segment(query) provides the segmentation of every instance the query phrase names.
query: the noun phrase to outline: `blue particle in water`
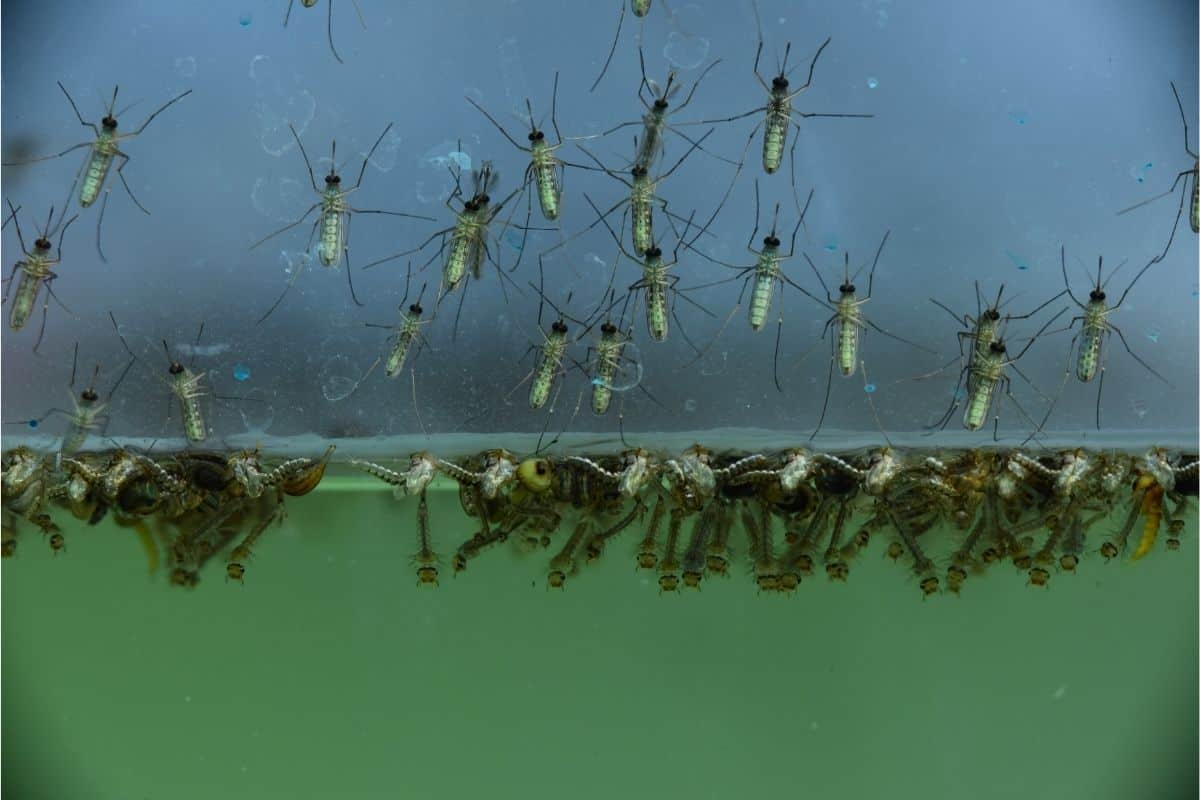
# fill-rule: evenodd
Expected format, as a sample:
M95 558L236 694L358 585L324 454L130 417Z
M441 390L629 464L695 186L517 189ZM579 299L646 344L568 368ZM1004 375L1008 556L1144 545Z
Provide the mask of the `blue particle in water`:
M952 397L955 402L960 402L966 399L967 394L965 389L961 387L957 387L951 392Z
M1139 183L1144 183L1144 176L1140 175L1135 180Z
M1025 112L1009 112L1008 115L1011 120L1017 124L1022 126L1026 124L1028 120L1027 116Z
M864 391L869 394L875 392L877 387L872 383L868 383L864 385Z
M251 372L250 368L246 365L238 362L233 369L233 378L239 382L248 380L250 378Z
M869 89L874 89L878 87L879 81L874 77L869 77L866 82Z
M838 249L838 245L837 240L835 236L831 236L826 239L826 243L824 245L824 249L828 252L834 252Z
M1029 267L1028 263L1022 258L1016 254L1008 250L1005 250L1005 254L1020 271L1027 271Z
M27 424L32 429L36 429L40 424L37 419L30 419Z
M1145 330L1145 337L1153 343L1157 343L1161 334L1159 329L1153 327Z
M504 240L511 248L519 253L523 250L524 245L523 234L515 229L511 228L504 233Z
M239 17L239 22L240 26L245 27L249 27L252 22L252 14L248 11L242 13Z

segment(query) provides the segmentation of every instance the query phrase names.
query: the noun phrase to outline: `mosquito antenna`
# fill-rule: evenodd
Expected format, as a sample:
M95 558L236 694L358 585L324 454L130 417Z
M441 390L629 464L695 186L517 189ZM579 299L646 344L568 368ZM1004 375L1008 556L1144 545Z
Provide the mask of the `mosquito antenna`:
M73 358L71 376L69 386L73 387L75 382L79 343L77 341L74 346Z

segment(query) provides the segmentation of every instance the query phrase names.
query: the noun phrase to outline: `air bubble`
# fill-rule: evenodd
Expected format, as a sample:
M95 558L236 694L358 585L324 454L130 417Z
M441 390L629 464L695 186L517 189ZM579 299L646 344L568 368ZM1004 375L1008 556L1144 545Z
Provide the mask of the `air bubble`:
M323 395L328 402L338 402L348 397L355 391L359 384L359 370L348 357L341 355L336 355L327 359L320 369L319 374Z
M686 36L676 31L669 33L667 44L663 48L663 55L672 65L684 70L694 69L702 63L709 52L710 44L708 39L698 36Z
M196 60L193 56L177 57L174 62L175 71L180 77L187 78L195 77L197 70L197 65Z
M864 391L869 394L876 392L876 385L872 383L868 383L864 385Z
M250 26L252 22L252 14L248 11L242 13L239 17L238 21L240 26L244 28Z
M271 58L260 54L253 57L248 74L255 83L256 95L255 112L258 118L260 146L269 154L278 157L295 147L295 141L289 128L289 124L295 128L298 135L302 135L315 115L316 101L312 95L300 85L297 75L290 75L290 88L285 87L284 74Z
M879 81L874 77L869 77L866 83L869 89L875 89L879 86Z
M264 435L274 422L275 408L269 401L267 392L261 388L254 388L242 395L242 400L237 404L246 432L252 435Z
M1018 125L1025 126L1028 120L1028 116L1027 112L1021 111L1012 111L1008 113L1008 117Z
M1146 328L1144 332L1147 339L1153 343L1157 343L1161 334L1160 329L1154 326Z
M239 363L234 366L232 374L235 380L241 382L248 380L251 375L251 371L249 367L243 363Z
M1028 263L1023 258L1009 250L1005 250L1005 254L1016 267L1021 271L1027 271L1029 267Z
M697 401L692 398L688 398L684 404L684 411L687 413L695 413L697 406Z
M31 429L35 429L40 425L39 420L35 419L31 419L26 423Z

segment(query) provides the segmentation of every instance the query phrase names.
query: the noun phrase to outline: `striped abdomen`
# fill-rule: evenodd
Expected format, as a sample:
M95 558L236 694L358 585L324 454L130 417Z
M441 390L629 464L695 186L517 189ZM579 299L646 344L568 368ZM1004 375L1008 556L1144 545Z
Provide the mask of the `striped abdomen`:
M18 269L21 276L12 301L9 323L12 330L19 331L25 326L32 314L44 278L35 268L31 268L30 262L19 262Z
M632 242L635 254L640 255L644 253L653 246L652 211L651 192L648 187L640 189L636 187L630 198Z
M1106 318L1106 311L1102 305L1097 307L1090 303L1086 311L1080 336L1080 341L1076 367L1076 377L1081 382L1090 382L1096 375L1100 356L1103 335L1107 327Z
M102 135L92 146L86 167L80 191L80 204L85 208L94 203L102 189L113 160L117 147L116 142Z
M174 377L174 390L179 399L180 409L186 436L189 442L196 443L204 441L208 435L200 406L199 380L203 376L194 374L185 369Z
M646 278L645 295L648 332L654 341L662 342L666 340L668 333L668 313L665 276L661 271L647 270Z
M777 172L782 163L783 153L790 123L791 101L786 99L771 99L768 104L767 115L764 125L763 154L763 166L766 173L771 174Z
M556 162L548 146L541 144L535 146L532 154L534 175L537 188L540 207L544 218L551 221L556 220L559 215L559 205L561 198L561 192L558 182L558 177L555 167Z
M333 200L327 199L323 204L320 227L319 257L322 264L328 267L336 267L340 262L344 244L344 218L340 200Z
M773 290L778 277L778 262L773 254L765 253L760 255L755 275L749 311L749 321L753 330L757 331L762 329L769 314L773 296Z
M591 406L594 414L601 415L606 413L610 405L612 397L612 384L620 361L623 343L619 341L613 342L601 342L598 348L596 369L592 381L593 389Z
M412 318L407 318L397 335L396 341L385 362L385 374L390 378L399 374L402 369L413 340L417 332L416 323Z
M468 257L471 253L476 227L474 214L465 211L459 218L453 231L444 271L444 280L447 292L453 291L465 276L467 267Z
M94 424L90 419L81 420L73 419L64 437L60 452L64 456L72 456L82 448L87 439Z
M549 398L551 385L558 370L566 350L566 340L561 335L552 334L545 340L531 386L529 398L530 408L539 409L545 405Z
M971 431L978 431L985 425L997 382L988 376L979 375L976 379L973 387L969 394L963 420L964 427Z
M1194 233L1200 233L1200 184L1197 183L1197 178L1200 177L1200 166L1193 169L1192 176L1192 187L1190 211L1190 224L1191 228Z
M857 364L857 356L860 328L857 306L854 300L850 298L839 301L836 342L838 367L844 376L850 376L854 374Z

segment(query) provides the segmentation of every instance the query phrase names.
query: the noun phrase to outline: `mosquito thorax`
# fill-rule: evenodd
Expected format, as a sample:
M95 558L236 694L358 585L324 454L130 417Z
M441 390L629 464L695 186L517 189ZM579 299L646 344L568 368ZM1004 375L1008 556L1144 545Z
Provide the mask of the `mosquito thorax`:
M325 184L330 187L335 187L340 185L341 179L339 175L335 174L330 174L325 177Z
M1106 293L1100 289L1093 289L1089 294L1090 301L1095 302L1104 302L1106 299Z
M101 124L106 130L111 131L116 130L118 126L118 122L116 118L110 115L106 115L101 121Z
M568 326L560 319L552 323L551 329L554 334L565 335L568 333Z

